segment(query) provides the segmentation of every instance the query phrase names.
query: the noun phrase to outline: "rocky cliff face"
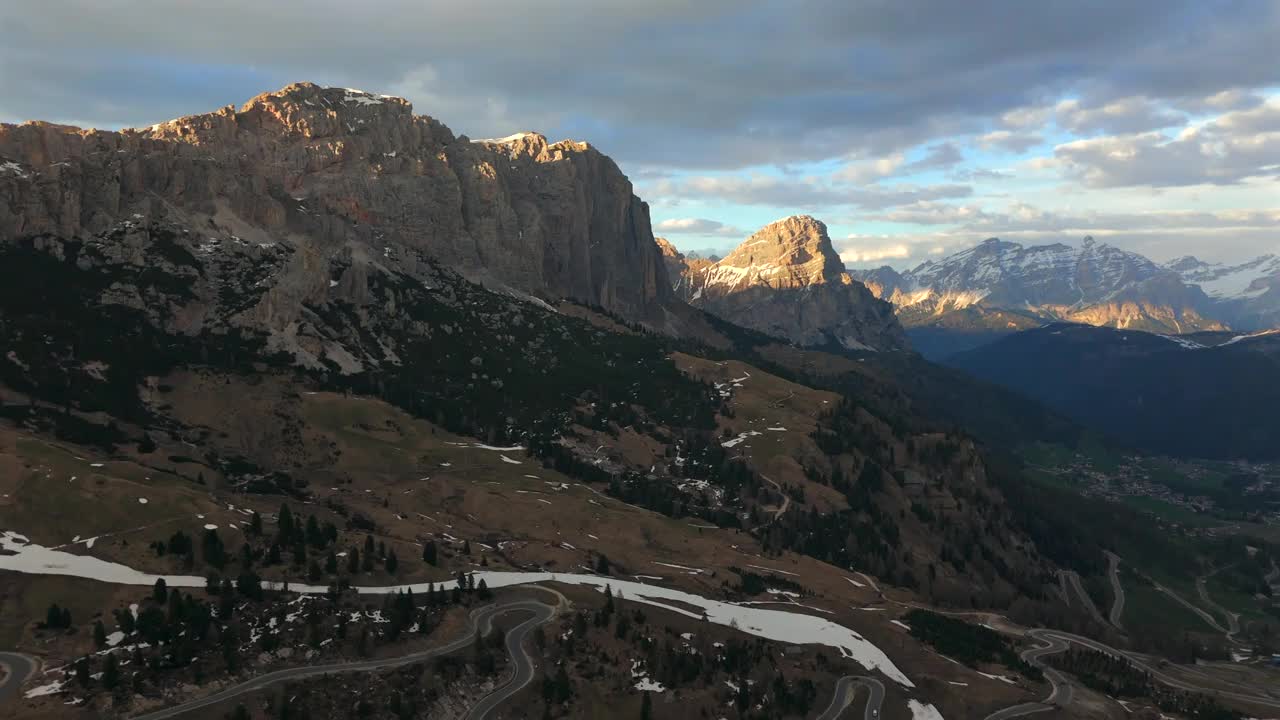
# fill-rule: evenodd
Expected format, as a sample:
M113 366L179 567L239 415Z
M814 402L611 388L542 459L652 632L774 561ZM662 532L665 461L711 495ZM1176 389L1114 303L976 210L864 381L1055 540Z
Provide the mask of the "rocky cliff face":
M764 227L719 262L690 262L668 252L678 273L671 272L677 293L694 305L736 324L756 329L804 345L834 344L850 349L898 350L906 347L905 336L888 303L878 300L860 283L850 277L832 246L824 224L809 216L792 216Z
M0 247L34 237L54 241L119 236L112 250L122 263L144 263L154 227L173 231L180 251L198 256L234 252L281 254L280 267L261 280L267 292L238 322L261 325L280 339L304 320L304 306L333 298L364 302L368 277L378 267L426 279L425 262L440 261L493 288L551 299L572 298L657 327L667 322L665 308L673 296L661 255L651 235L648 210L614 162L584 142L549 143L541 134L525 133L497 140L469 141L430 117L416 115L404 99L302 83L255 97L238 110L232 107L117 133L38 123L0 126ZM199 326L200 309L188 309L187 326ZM192 283L209 279L203 269Z

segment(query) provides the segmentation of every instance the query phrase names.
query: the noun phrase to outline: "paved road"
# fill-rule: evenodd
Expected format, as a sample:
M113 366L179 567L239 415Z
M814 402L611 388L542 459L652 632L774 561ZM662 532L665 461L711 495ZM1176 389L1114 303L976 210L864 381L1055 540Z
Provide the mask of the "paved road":
M791 499L789 495L784 492L780 484L764 475L760 475L760 477L771 484L783 498L783 504L774 511L774 515L773 522L775 522L788 510L791 503Z
M858 687L868 688L869 694L864 710L864 720L879 720L881 706L883 702L885 691L883 684L876 678L868 676L844 676L837 681L832 700L828 707L815 720L836 720L853 701Z
M1235 643L1235 636L1240 632L1239 615L1228 610L1213 600L1208 592L1206 583L1207 579L1223 568L1219 568L1207 574L1196 578L1196 584L1198 593L1203 602L1212 609L1222 614L1228 620L1227 639Z
M1038 629L1029 631L1029 635L1039 640L1054 640L1079 645L1123 659L1135 667L1149 674L1155 679L1174 688L1217 696L1276 709L1280 709L1280 700L1275 697L1258 693L1229 691L1208 686L1191 684L1163 672L1159 667L1149 664L1146 659L1135 654L1120 650L1100 642L1087 638L1062 631L1054 630Z
M6 705L18 697L22 684L36 671L37 661L29 656L10 652L0 652L0 666L3 666L4 674L3 681L0 681L0 706Z
M555 608L533 600L521 600L487 606L472 611L468 618L468 630L462 637L438 647L399 657L292 668L272 672L224 689L211 695L133 718L133 720L167 720L187 712L219 703L283 682L330 674L378 671L416 663L471 647L477 631L483 636L490 632L495 617L510 612L533 612L534 618L521 624L516 630L523 628L524 636L535 625L550 619L555 614ZM517 662L517 680L520 675L520 661L532 662L522 651L512 659ZM502 692L511 687L509 682L497 691ZM508 637L508 650L512 647L513 638ZM510 635L520 635L514 631Z
M535 661L524 648L524 642L534 628L549 621L556 610L549 606L541 605L532 611L534 615L511 630L505 637L506 650L511 659L514 670L511 679L497 688L478 703L466 716L466 720L483 720L495 709L525 687L533 680L535 669Z
M1190 602L1171 589L1155 581L1154 585L1157 590L1164 593L1176 602L1182 605L1205 621L1205 623L1224 635L1229 635L1228 629L1222 626L1214 616L1202 608Z
M1077 572L1069 570L1060 570L1059 572L1067 579L1089 614L1100 623L1107 623L1106 619L1102 615L1091 597L1087 593Z
M1121 620L1125 604L1125 593L1119 578L1119 565L1122 559L1117 555L1109 551L1105 551L1109 564L1109 575L1113 593L1113 600L1109 612L1110 623L1118 629L1122 629Z
M1047 711L1070 704L1073 696L1073 689L1070 683L1059 671L1044 664L1041 658L1065 651L1070 645L1064 640L1050 636L1041 636L1039 630L1028 630L1027 635L1043 644L1025 650L1019 655L1024 661L1042 670L1052 689L1050 694L1044 701L1024 703L1004 708L988 715L986 720L1004 720Z

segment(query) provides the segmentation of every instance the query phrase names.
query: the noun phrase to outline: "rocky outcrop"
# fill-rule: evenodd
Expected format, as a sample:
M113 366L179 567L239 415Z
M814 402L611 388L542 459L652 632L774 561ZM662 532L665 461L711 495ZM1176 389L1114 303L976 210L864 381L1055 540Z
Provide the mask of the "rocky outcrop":
M129 221L142 230L160 224L187 229L178 241L188 253L203 245L287 246L291 259L267 281L274 292L251 316L274 333L287 333L309 302L339 295L359 303L367 268L381 266L414 276L427 260L438 260L491 287L549 299L572 298L651 325L662 325L673 293L651 232L648 210L614 162L584 142L550 142L536 132L472 142L429 117L414 114L407 100L301 82L254 98L243 106L118 132L87 130L38 122L0 126L0 245L40 235L68 239L101 236Z
M669 240L659 237L655 239L662 255L668 278L672 285L672 290L678 298L689 303L704 272L716 261L681 253Z
M823 223L809 216L792 216L764 227L718 262L691 263L666 250L680 273L671 273L677 291L693 305L736 324L751 328L804 345L835 345L849 349L896 350L906 348L906 339L889 303L880 301L846 272Z

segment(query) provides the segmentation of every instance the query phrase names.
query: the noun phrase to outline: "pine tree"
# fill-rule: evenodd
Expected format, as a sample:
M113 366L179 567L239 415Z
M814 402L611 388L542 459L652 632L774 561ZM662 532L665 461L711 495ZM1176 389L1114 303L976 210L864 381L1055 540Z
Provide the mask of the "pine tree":
M55 603L50 605L47 611L45 624L48 629L57 629L62 627L62 609Z
M348 554L347 568L348 574L353 575L357 574L360 569L360 561L358 549L352 547Z
M118 629L126 635L130 635L134 632L135 626L135 619L132 612L128 609L118 609L114 611Z
M167 585L164 578L158 578L153 587L153 598L156 603L161 604L166 603L168 594Z
M652 720L652 707L651 694L648 692L642 692L642 701L640 715L641 720Z
M262 518L255 510L251 516L249 533L255 536L261 536L263 531Z
M97 620L94 625L93 632L93 638L96 646L101 649L107 646L107 634L104 626L101 620Z
M437 565L438 560L436 543L432 540L428 540L423 547L422 559L428 564L433 566Z
M113 653L109 653L104 663L101 680L103 687L108 690L114 690L119 684L119 668L117 659Z
M294 523L292 514L287 505L283 504L279 512L277 522L278 530L281 543L286 543L291 541L294 533Z
M557 703L563 703L568 701L572 695L572 690L568 676L563 662L559 668L554 682L555 684L554 695Z
M314 515L309 515L306 522L306 528L305 533L307 542L313 546L318 548L324 546L324 539L320 529L319 523Z
M76 661L73 667L76 681L82 687L88 687L90 680L89 661L87 657L83 657Z
M395 575L398 567L398 560L394 550L388 552L385 563L385 567L387 572L392 575Z
M335 575L337 572L337 559L335 553L331 550L330 550L326 559L325 566L325 572L329 575Z

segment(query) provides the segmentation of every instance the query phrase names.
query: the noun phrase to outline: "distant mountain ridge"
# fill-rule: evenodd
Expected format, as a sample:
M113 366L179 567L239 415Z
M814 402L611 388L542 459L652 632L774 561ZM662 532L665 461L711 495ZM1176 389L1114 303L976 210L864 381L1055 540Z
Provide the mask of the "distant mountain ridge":
M825 224L809 215L791 216L765 226L719 261L685 256L663 238L658 240L676 296L730 322L809 346L832 345L851 350L899 350L907 347L905 335L889 304L878 299L848 273L829 239Z
M1086 238L1078 248L1061 243L1032 246L990 238L979 245L901 273L889 267L850 271L878 296L893 303L903 324L909 328L932 327L963 331L1017 331L1057 321L1176 334L1232 328L1245 331L1264 329L1280 324L1280 258L1270 254L1236 266L1211 265L1188 256L1160 266L1144 256Z
M1039 401L1048 407L1131 446L1158 453L1186 457L1280 459L1280 414L1274 410L1280 405L1280 330L1251 333L1210 332L1185 335L1162 335L1077 324L1056 323L1009 336L949 359L948 364Z

